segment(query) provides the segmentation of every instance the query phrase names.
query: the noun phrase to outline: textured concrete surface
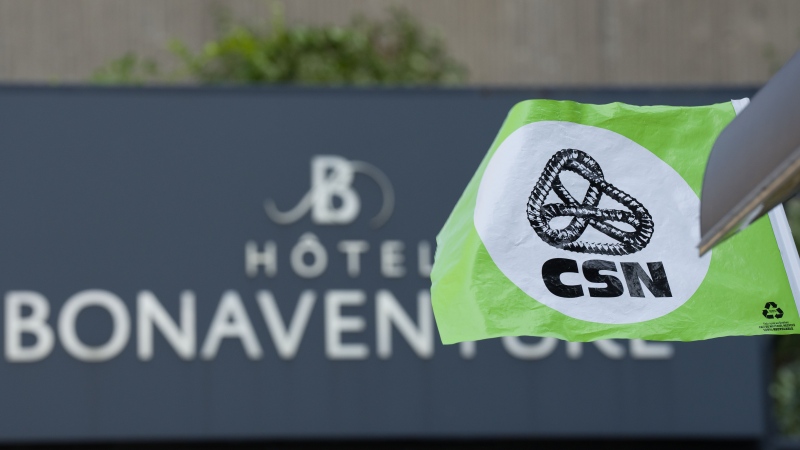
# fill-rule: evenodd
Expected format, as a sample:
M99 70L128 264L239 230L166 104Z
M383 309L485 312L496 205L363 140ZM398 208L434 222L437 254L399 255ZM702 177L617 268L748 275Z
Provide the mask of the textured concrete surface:
M751 85L763 83L771 73L800 47L800 0L327 0L288 0L283 3L289 23L347 23L355 14L383 17L390 6L403 6L429 29L443 35L452 54L468 66L471 84L514 86L558 86ZM215 36L215 10L223 7L235 18L254 23L268 20L272 2L261 0L0 0L0 82L78 82L86 80L95 68L130 51L157 59L168 66L172 58L165 46L171 38L180 39L196 49Z

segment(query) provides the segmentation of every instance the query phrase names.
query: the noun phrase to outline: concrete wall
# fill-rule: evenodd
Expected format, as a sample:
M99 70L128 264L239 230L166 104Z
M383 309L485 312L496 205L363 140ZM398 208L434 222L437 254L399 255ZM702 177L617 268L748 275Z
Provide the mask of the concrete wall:
M328 0L285 0L284 7L289 23L346 23L353 15L382 16L390 5L402 5L430 29L442 33L452 53L469 67L471 84L517 86L564 86L743 85L762 84L774 69L800 47L800 0ZM95 68L130 51L165 61L172 59L164 47L170 38L178 38L196 49L215 35L214 9L222 5L236 18L257 22L268 18L271 2L259 0L0 0L0 82L78 82L86 80Z

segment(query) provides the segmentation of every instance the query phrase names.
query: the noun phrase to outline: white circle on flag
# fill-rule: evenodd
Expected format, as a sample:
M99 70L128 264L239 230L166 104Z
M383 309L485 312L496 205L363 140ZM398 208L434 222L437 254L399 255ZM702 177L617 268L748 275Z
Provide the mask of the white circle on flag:
M543 121L525 125L506 138L492 157L480 182L474 214L476 230L493 261L506 277L532 298L568 316L585 321L609 324L635 323L658 318L675 310L692 296L705 278L711 260L711 251L699 258L696 245L699 241L699 199L682 177L665 162L637 143L611 130L568 122ZM528 218L528 201L549 160L563 149L579 149L597 162L601 169L603 179L644 206L652 218L654 232L645 247L624 255L610 255L591 252L597 245L580 252L566 250L545 242L533 228ZM542 272L544 264L554 258L574 261L575 270L563 271L554 279L581 295L566 297L553 294L552 282L547 287ZM583 201L590 182L574 172L563 170L558 176L565 188L579 204ZM589 225L577 240L586 243L616 245L620 242ZM601 193L596 209L630 211L628 207ZM615 268L596 271L588 278L596 280L598 274L617 278L617 283L587 281L587 267L597 267L597 261L606 261L600 266ZM568 225L573 217L555 217L549 223L553 229L562 229ZM550 191L544 203L565 203L554 192ZM591 296L602 290L614 291L612 284L616 285L616 297ZM606 222L624 231L634 231L632 226L616 222ZM666 281L658 277L660 269L666 277ZM666 285L669 291L657 289ZM631 271L636 266L643 271Z

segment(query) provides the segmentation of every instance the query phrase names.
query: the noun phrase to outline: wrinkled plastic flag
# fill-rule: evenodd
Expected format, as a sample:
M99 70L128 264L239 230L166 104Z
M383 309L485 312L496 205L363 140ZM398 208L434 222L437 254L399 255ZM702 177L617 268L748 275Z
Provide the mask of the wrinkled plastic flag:
M615 338L691 341L731 335L786 334L797 332L799 319L797 304L800 262L781 206L702 257L698 256L699 228L699 196L705 165L716 137L736 115L732 102L701 107L633 106L623 104L593 105L533 99L516 105L510 112L497 137L438 236L432 279L432 303L440 336L445 344L502 336L538 336L580 341Z

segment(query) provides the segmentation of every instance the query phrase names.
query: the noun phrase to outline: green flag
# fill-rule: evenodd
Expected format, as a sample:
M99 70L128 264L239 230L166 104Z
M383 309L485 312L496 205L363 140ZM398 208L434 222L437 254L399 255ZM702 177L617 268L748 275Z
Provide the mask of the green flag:
M619 338L689 341L732 335L785 334L796 332L799 319L796 302L800 264L784 212L780 207L703 256L698 256L699 228L699 195L706 162L715 139L743 104L734 102L700 107L634 106L623 104L593 105L534 99L516 105L509 114L496 139L437 238L438 246L431 278L433 307L441 338L445 344L502 336L547 336L573 341Z

